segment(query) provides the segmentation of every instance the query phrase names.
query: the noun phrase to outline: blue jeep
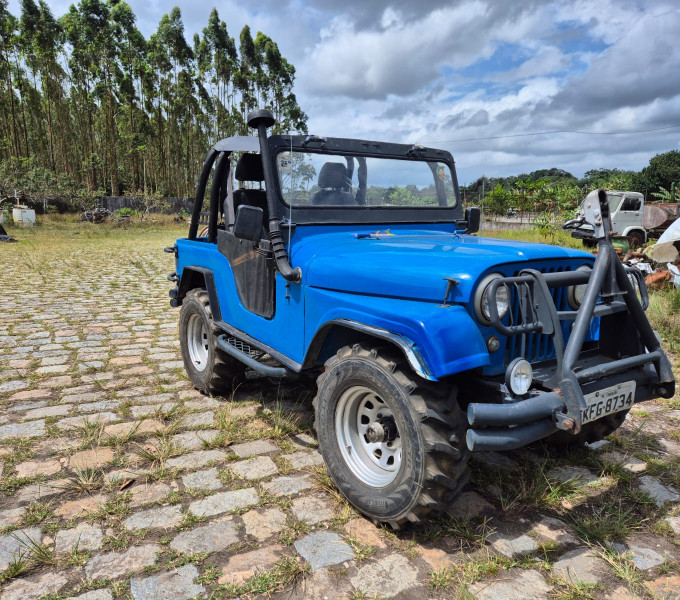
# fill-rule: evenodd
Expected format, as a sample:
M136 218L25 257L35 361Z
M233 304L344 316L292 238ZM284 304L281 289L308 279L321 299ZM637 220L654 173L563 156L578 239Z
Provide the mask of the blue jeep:
M179 330L185 369L196 388L207 394L227 394L252 370L267 377L293 377L304 372L318 376L315 425L322 455L337 487L357 509L374 520L396 526L448 508L467 481L469 452L514 449L538 440L581 444L597 440L619 428L632 404L657 397L673 397L675 384L670 364L644 314L648 293L638 271L623 267L612 246L606 193L597 190L587 197L581 217L569 226L591 223L599 246L597 256L573 249L477 237L479 210L461 206L453 158L448 152L424 147L361 140L266 134L274 119L269 111L257 110L248 118L259 137L233 137L219 141L208 154L199 181L188 237L167 249L176 256L175 288L170 291L171 306L181 306ZM198 234L207 184L211 183L205 232Z

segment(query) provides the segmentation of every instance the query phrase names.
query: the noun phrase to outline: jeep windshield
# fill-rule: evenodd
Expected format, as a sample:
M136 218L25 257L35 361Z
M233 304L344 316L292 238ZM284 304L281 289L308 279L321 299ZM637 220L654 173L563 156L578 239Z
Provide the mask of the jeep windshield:
M378 156L346 155L334 155L293 150L279 152L276 158L276 164L282 197L287 206L301 208L327 207L380 208L451 208L456 206L456 197L451 170L446 163L437 161L405 159Z

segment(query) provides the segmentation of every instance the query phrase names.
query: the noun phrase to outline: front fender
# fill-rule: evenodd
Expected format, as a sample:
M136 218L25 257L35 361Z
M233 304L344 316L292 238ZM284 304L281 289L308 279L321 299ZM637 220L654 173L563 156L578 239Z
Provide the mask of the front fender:
M400 336L412 344L415 352L420 354L430 374L436 379L487 365L490 361L484 340L479 330L465 308L453 305L445 307L429 302L352 294L315 288L307 288L305 300L305 347L308 352L317 333L330 322L344 320L375 327Z

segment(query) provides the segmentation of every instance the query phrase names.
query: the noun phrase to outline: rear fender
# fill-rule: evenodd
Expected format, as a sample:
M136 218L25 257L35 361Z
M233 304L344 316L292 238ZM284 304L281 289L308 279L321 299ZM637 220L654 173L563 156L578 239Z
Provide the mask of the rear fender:
M305 340L306 354L303 366L309 367L322 361L338 349L327 342L333 333L337 338L339 328L387 341L399 347L416 373L425 378L433 380L488 365L490 361L485 342L478 328L464 307L452 305L445 307L429 302L341 293L313 288L307 288L305 303Z

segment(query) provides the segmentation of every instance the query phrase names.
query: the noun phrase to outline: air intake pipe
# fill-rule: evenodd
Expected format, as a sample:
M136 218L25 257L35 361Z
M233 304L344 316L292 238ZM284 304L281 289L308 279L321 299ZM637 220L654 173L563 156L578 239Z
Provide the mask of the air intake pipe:
M273 171L269 147L267 141L267 128L276 123L271 111L264 109L258 109L251 112L248 116L248 126L258 131L261 155L266 185L266 194L268 210L270 216L268 224L269 237L278 270L285 280L295 282L300 282L302 275L302 270L298 267L294 269L290 265L279 221L276 217L276 200Z

